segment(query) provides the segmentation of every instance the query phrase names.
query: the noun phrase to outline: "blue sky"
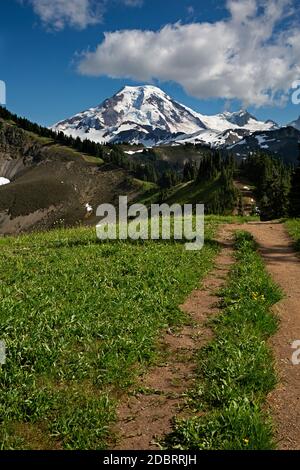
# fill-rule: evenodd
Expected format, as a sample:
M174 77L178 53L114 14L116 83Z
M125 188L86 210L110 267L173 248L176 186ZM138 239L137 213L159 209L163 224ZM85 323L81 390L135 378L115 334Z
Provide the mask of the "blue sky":
M299 12L299 1L279 0L268 0L269 11L263 12L264 0L205 0L63 0L66 10L55 10L55 0L1 0L0 33L0 80L5 80L7 87L7 108L43 125L50 125L89 107L95 106L127 84L154 83L179 101L205 114L215 114L226 109L235 110L245 105L260 119L270 118L282 123L287 123L300 115L300 105L291 104L289 89L294 79L300 79ZM279 100L284 98L286 102L279 104ZM232 51L232 57L227 56L228 51ZM118 36L114 31L123 31ZM265 92L263 83L269 91ZM267 98L268 92L273 98Z

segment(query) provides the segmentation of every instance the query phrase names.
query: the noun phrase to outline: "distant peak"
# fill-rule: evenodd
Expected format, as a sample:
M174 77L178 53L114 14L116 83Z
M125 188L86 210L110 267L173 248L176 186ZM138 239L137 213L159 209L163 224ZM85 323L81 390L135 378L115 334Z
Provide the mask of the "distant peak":
M223 115L228 121L241 127L243 127L247 125L251 120L257 121L257 118L251 114L249 112L247 109L240 109L240 110L233 112L224 112Z
M236 116L241 115L250 115L249 111L247 109L243 108L240 109L236 111L230 112L228 111L224 112L224 115Z
M250 115L249 111L246 109L239 109L241 110L237 111L237 114L242 115Z

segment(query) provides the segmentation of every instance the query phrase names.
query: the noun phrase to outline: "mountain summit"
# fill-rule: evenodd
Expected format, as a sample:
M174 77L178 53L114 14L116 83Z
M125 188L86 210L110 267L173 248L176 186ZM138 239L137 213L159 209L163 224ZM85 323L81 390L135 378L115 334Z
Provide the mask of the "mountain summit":
M142 143L149 146L170 142L183 141L195 141L194 136L197 136L195 140L213 145L217 141L221 142L217 135L231 129L241 129L247 133L257 131L264 131L272 129L275 124L261 122L245 110L234 113L228 112L214 116L206 116L196 112L174 100L158 87L148 85L146 86L126 86L113 96L94 108L89 109L54 125L52 129L56 131L61 131L68 135L101 143L116 142Z
M153 143L170 138L175 135L193 133L205 126L197 114L173 100L159 88L152 86L142 86L136 87L126 86L111 98L106 100L98 106L76 115L70 119L60 122L53 127L54 130L62 131L75 137L88 138L97 142L130 141Z
M239 127L243 127L250 123L254 121L258 122L258 120L246 110L242 110L232 113L226 112L223 114L226 119L233 124L238 126Z
M300 117L299 115L298 119L288 124L288 126L294 127L296 129L300 131Z

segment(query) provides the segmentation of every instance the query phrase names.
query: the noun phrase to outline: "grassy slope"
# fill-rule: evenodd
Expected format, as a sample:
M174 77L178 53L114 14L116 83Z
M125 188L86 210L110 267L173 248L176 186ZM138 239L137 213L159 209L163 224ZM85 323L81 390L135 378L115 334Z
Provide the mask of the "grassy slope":
M92 163L99 165L104 163L102 159L94 157L90 155L81 153L70 147L63 146L57 143L51 138L43 137L36 134L32 132L24 130L20 128L28 139L28 142L34 143L40 146L42 154L45 149L47 157L58 158L76 158L81 159L87 162ZM18 127L13 121L2 121L8 126Z
M0 239L0 339L6 341L8 354L6 365L0 369L0 409L1 421L0 442L3 449L45 448L98 449L105 447L109 426L114 416L115 397L134 380L136 373L154 358L160 331L168 326L184 322L185 318L178 306L206 274L211 267L218 248L210 239L215 221L207 225L207 241L203 250L198 252L186 252L183 244L156 242L135 243L125 242L97 243L94 231L86 228L56 231L13 238Z
M220 187L218 179L217 180L198 183L192 182L182 183L169 190L166 197L165 197L163 202L171 205L177 203L182 204L193 204L202 203L207 204L211 202L216 192ZM150 186L144 186L144 191L138 198L138 202L142 203L149 207L151 204L160 203L160 191L156 186L151 183L145 183ZM212 220L215 218L224 222L222 223L227 223L240 222L254 220L259 220L259 217L255 216L247 216L243 217L227 215L229 216L215 216L207 216L207 220Z
M166 146L156 147L152 149L155 153L158 160L167 161L173 164L178 163L182 166L184 166L184 164L188 159L193 160L197 162L202 158L203 154L207 153L210 149L204 146L203 147L191 145L178 145L174 146ZM121 145L122 149L125 151L129 151L140 150L144 148L140 145ZM145 156L140 154L136 154L134 158L145 158Z
M216 180L197 184L193 182L188 183L184 183L178 186L174 192L174 193L171 192L168 198L168 203L172 204L175 203L186 204L190 203L195 204L201 202L209 202L213 194L219 187L219 182L220 181Z
M178 203L183 205L184 204L208 203L213 196L215 191L220 188L218 180L210 181L198 184L194 182L181 183L175 187L168 190L167 195L164 200L165 203L170 204ZM152 186L142 197L139 201L144 204L149 205L158 202L160 197L160 190Z
M155 151L158 156L158 158L163 160L167 160L173 163L179 163L182 165L189 159L193 160L197 162L202 158L205 153L209 151L209 149L205 147L198 148L193 145L182 145L180 146L164 146L156 148Z
M271 280L266 272L262 261L255 250L255 244L249 234L241 233L237 237L237 262L233 269L228 287L223 290L222 295L223 313L215 319L212 324L215 334L214 341L201 351L199 357L199 380L192 396L192 404L194 409L201 413L201 417L192 418L177 423L173 434L169 437L167 445L175 448L192 449L216 449L220 450L269 449L274 446L270 422L262 410L266 394L275 386L276 381L272 354L266 341L277 330L277 320L270 311L270 307L281 299L281 293Z

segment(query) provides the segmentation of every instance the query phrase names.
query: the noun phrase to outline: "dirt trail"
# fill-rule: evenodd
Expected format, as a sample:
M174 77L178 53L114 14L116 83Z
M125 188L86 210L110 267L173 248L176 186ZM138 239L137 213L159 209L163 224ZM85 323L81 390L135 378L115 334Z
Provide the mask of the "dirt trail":
M280 382L277 388L270 394L268 401L275 424L276 439L279 449L300 450L300 367L292 364L291 360L294 350L290 347L295 340L300 340L300 259L294 251L292 242L283 224L257 222L243 225L227 225L222 229L218 239L223 248L216 262L216 267L204 281L203 286L193 292L182 307L191 317L193 325L185 327L179 334L169 333L162 339L162 347L168 355L165 364L151 368L140 380L140 387L148 389L148 393L143 393L125 398L118 408L118 421L114 431L120 436L114 449L124 450L157 449L159 440L171 430L172 419L181 412L185 393L192 387L195 376L195 352L212 339L212 333L205 325L207 317L217 313L216 303L218 299L216 293L223 283L233 262L232 253L232 234L237 230L245 230L252 233L259 245L259 249L268 270L274 280L283 290L286 297L273 308L281 321L278 333L272 337L271 344L275 355Z
M177 333L169 331L162 340L161 348L166 356L165 363L152 368L141 379L137 388L145 392L130 396L121 401L117 411L118 419L114 431L117 435L117 443L113 448L117 450L154 450L159 448L158 441L172 430L172 419L181 412L186 396L186 392L193 387L196 365L195 360L197 351L212 339L212 332L205 324L208 316L218 313L216 305L218 298L215 294L224 283L233 260L232 255L232 243L230 231L226 230L220 234L220 241L223 249L217 258L215 268L204 281L201 287L193 292L182 307L191 317L191 325L185 327Z
M279 449L300 450L300 366L293 365L291 361L293 351L290 345L296 340L300 340L300 260L293 249L293 245L283 224L271 223L250 223L243 226L232 226L231 229L247 230L254 236L259 245L260 252L273 279L283 290L285 298L273 308L281 321L280 328L277 334L272 338L271 343L275 354L280 381L279 385L271 395L269 401L276 426L276 436Z

